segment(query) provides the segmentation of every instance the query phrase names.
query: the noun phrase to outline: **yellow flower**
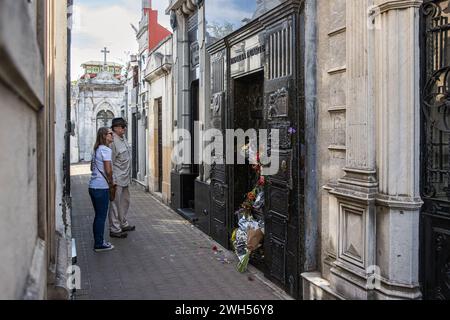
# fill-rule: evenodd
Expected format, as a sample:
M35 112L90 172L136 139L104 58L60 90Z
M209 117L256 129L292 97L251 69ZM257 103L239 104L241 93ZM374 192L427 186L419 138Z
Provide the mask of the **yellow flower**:
M233 234L232 232L232 237L231 238L232 242L235 242L236 241L236 237L237 231L239 229L234 229Z

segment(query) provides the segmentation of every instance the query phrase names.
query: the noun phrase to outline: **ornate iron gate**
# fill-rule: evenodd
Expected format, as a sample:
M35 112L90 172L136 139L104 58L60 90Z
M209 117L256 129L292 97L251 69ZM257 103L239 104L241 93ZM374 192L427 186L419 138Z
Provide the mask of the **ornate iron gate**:
M450 299L450 97L449 93L450 83L450 0L425 0L421 10L422 16L421 30L422 38L422 177L421 191L424 204L421 215L421 274L424 299Z

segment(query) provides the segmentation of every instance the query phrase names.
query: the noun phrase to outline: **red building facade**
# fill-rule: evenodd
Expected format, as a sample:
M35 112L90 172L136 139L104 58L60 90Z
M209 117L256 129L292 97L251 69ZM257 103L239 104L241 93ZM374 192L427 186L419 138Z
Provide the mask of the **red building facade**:
M158 23L158 11L153 9L152 8L151 1L146 1L147 3L143 9L144 10L144 14L148 19L148 26L149 52L151 52L154 48L158 46L159 43L167 37L172 34L172 33Z

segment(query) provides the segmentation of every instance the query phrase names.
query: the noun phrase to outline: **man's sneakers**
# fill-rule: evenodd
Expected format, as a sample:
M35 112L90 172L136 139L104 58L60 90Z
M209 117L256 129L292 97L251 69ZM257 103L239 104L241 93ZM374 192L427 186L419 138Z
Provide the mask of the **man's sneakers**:
M107 242L104 242L102 246L98 247L95 247L94 250L96 252L103 252L110 251L114 249L114 246L111 244Z
M136 230L136 227L134 226L128 226L123 228L122 227L122 232L131 232Z
M127 238L128 234L122 231L122 232L117 233L113 232L110 232L110 237L113 238L117 238L122 239Z

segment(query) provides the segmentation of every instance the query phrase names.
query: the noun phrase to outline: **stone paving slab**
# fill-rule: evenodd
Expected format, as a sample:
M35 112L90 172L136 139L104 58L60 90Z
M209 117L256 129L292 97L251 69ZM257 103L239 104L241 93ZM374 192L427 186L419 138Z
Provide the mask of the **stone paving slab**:
M237 260L233 252L224 249L210 238L169 208L138 188L131 188L131 205L129 217L130 222L136 225L137 231L129 233L128 239L109 239L109 232L105 231L106 240L114 244L115 250L98 254L93 251L93 240L92 227L94 212L88 193L89 165L74 165L72 169L72 194L73 198L72 221L72 234L76 240L78 265L81 269L81 277L82 289L76 292L75 299L80 300L231 300L280 300L291 299L283 291L271 283L255 268L250 267L247 274L239 274L235 268ZM213 251L214 246L220 249L218 253ZM225 258L230 263L222 262Z

